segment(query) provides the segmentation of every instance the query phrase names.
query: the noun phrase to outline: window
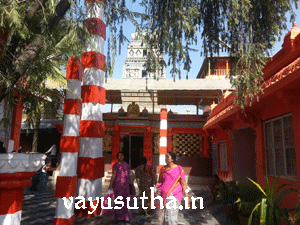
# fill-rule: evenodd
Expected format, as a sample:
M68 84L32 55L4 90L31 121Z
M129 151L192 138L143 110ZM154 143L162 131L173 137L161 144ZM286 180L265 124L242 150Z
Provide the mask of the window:
M274 119L264 122L264 131L265 137L264 142L266 155L266 159L267 171L269 175L278 176L288 178L297 178L297 168L294 141L292 115L289 114L284 116L278 117Z
M227 147L226 143L220 143L219 145L220 159L220 163L219 168L222 170L228 170L227 154Z

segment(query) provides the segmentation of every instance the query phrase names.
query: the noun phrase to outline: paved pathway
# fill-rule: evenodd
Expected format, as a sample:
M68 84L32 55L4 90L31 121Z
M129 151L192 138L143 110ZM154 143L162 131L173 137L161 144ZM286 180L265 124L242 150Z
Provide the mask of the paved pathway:
M187 210L183 209L179 214L179 224L183 225L193 225L197 224L206 225L232 225L239 224L226 220L221 204L213 203L209 189L206 185L189 185L190 193L195 197L203 197L204 209L199 209L199 204L196 200L196 205L198 209L191 209ZM55 190L50 178L47 185L47 191L43 193L38 193L29 191L29 188L26 188L24 193L23 208L21 224L24 225L51 225L53 221L53 217L55 216L56 200L54 196ZM76 217L75 224L85 225L114 224L114 219L112 213L101 217L87 218ZM148 216L141 215L138 210L132 210L132 218L131 225L148 224L158 224L158 215L156 210ZM107 193L107 185L103 184L103 193Z

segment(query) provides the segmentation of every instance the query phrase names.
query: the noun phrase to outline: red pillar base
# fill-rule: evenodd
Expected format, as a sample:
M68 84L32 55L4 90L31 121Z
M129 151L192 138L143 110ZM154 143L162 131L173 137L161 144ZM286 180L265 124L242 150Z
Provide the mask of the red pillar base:
M20 224L21 220L22 207L23 199L24 188L31 184L31 178L35 172L16 172L18 173L7 174L9 173L0 174L0 203L1 201L0 208L0 224L6 225L11 224Z
M0 225L19 225L21 221L22 208L24 188L31 184L31 178L35 173L35 171L39 170L45 163L46 155L42 154L26 154L21 153L17 154L0 154Z

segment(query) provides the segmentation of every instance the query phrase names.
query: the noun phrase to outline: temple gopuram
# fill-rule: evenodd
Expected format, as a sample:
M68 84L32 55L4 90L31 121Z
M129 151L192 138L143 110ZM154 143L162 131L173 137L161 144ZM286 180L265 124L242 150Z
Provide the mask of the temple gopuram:
M171 106L176 105L190 105L195 106L197 113L199 107L218 103L227 89L232 89L229 80L226 76L229 72L229 68L225 61L230 59L221 57L218 65L209 71L205 71L201 78L188 80L178 80L166 79L165 70L156 71L156 76L152 74L145 75L145 68L142 66L145 61L146 50L141 47L141 41L136 39L136 34L131 35L132 40L128 47L128 55L125 59L125 63L123 69L123 74L121 79L109 79L105 85L106 91L106 100L107 104L119 104L119 111L102 114L105 122L105 136L103 139L103 154L105 158L105 171L108 172L113 164L117 161L116 154L121 150L125 155L125 161L133 168L138 167L140 156L146 156L148 160L154 167L162 165L164 160L160 155L162 114L166 112L167 118L167 124L165 137L166 141L166 151L176 153L177 157L177 162L185 169L185 173L191 177L212 176L212 160L210 150L210 140L207 134L202 128L206 121L207 115L189 114L182 115L170 110ZM208 58L202 68L213 68L210 64L210 59ZM221 71L223 75L216 75Z

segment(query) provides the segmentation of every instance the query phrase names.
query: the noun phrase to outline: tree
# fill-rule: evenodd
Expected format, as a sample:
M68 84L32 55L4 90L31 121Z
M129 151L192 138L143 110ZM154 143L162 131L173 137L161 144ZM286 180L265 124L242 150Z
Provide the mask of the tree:
M61 95L54 90L50 90L46 85L46 80L51 78L57 81L63 86L65 82L65 76L61 71L61 67L65 67L70 56L75 55L80 55L83 51L86 38L88 33L83 23L84 16L79 7L72 9L69 1L49 1L45 0L41 1L37 0L33 1L4 1L0 3L0 33L2 36L0 59L0 102L6 95L10 106L16 100L22 100L25 106L26 120L29 129L34 128L33 146L32 151L37 152L38 134L38 130L41 118L43 118L45 111L56 113L57 104L61 103ZM14 99L15 87L21 94L21 99Z
M297 6L297 0L281 0L277 1L269 0L158 0L139 0L140 4L144 9L144 13L133 12L128 9L128 1L122 0L107 1L106 22L109 31L107 61L107 74L113 72L114 57L117 49L127 40L123 33L123 22L128 19L135 24L139 33L148 28L147 32L154 35L145 35L144 42L150 48L154 45L158 46L161 54L168 54L169 58L168 62L160 61L161 66L171 65L173 78L182 76L178 66L183 63L185 69L189 72L191 60L189 54L191 50L190 45L198 43L197 32L201 32L202 41L201 54L208 55L216 55L221 51L226 49L232 57L235 66L232 71L238 75L236 79L231 80L237 89L238 103L242 105L246 104L245 95L251 100L260 89L263 66L269 53L268 52L276 38L286 26L286 13L290 11L293 16L292 9L293 5ZM37 60L47 42L63 20L72 22L76 25L83 24L76 13L81 10L78 4L72 8L68 0L53 1L41 0L27 1L5 0L0 3L0 25L2 31L9 30L10 38L4 46L6 50L2 56L0 67L1 82L0 87L0 102L20 78L27 74L32 62ZM151 70L151 63L155 54L151 54L147 69Z
M231 81L236 90L236 103L243 107L253 100L261 89L262 75L262 70L269 55L269 51L276 40L281 34L282 30L286 29L286 13L290 12L292 21L295 15L292 10L294 5L297 9L297 0L282 0L278 1L268 0L155 0L141 0L140 4L144 7L145 11L144 15L134 12L130 12L126 6L125 1L109 1L108 6L109 15L107 23L113 27L110 31L112 35L112 46L117 47L115 36L119 36L119 44L122 44L125 38L122 37L123 31L122 24L118 31L116 28L116 21L121 23L125 19L130 19L136 24L138 31L142 30L147 28L149 33L156 33L155 38L149 40L143 39L151 45L158 45L162 54L168 54L169 60L166 65L172 66L171 72L174 78L182 76L178 65L183 64L185 69L189 72L191 60L189 54L191 44L198 44L197 32L201 32L202 44L200 53L204 55L217 55L222 51L228 51L233 63L232 75L239 75L235 77L231 76ZM139 18L140 23L135 18ZM163 67L165 62L161 62Z
M86 31L85 27L82 23L83 19L83 12L82 14L78 5L72 10L70 2L67 0L54 1L42 0L27 1L9 0L5 0L0 3L0 33L3 36L8 33L9 38L6 42L2 43L1 49L5 50L1 53L0 70L0 102L6 96L12 92L14 87L25 89L31 88L31 92L35 92L39 93L44 88L43 83L48 76L61 76L60 67L65 66L69 57L73 55L78 55L82 53L84 45Z
M41 119L55 119L57 115L57 109L61 106L62 102L63 96L58 90L54 90L45 88L43 93L39 93L39 96L33 95L29 95L26 97L32 99L26 99L24 106L24 111L26 119L25 123L27 126L27 130L33 129L34 134L33 132L32 152L37 152L38 146L38 130L40 126Z

